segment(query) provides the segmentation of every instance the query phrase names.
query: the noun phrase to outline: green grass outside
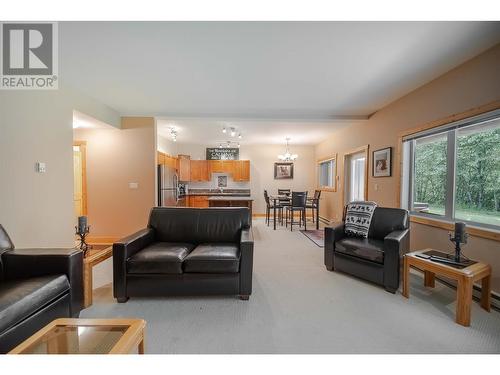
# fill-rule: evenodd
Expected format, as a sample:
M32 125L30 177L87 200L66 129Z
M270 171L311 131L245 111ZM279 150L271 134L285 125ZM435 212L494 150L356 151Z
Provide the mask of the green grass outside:
M482 211L478 210L459 208L455 208L455 216L456 220L463 220L492 225L500 226L500 212ZM445 208L441 206L429 206L429 213L437 215L444 215L445 211Z

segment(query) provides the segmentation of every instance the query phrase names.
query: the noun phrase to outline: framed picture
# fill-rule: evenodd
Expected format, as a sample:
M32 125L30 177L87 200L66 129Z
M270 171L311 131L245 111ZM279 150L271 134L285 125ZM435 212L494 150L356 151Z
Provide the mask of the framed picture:
M392 147L388 147L380 150L373 151L373 177L390 177L392 168Z
M294 164L292 163L277 162L275 163L274 164L274 179L293 179L293 172Z
M218 188L222 188L227 187L227 176L217 176L217 186Z

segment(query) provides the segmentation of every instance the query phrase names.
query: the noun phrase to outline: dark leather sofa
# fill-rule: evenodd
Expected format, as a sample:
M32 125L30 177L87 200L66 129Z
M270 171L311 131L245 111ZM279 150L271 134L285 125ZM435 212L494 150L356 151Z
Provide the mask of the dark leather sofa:
M367 238L348 237L344 231L344 222L325 229L324 263L327 269L344 272L384 286L387 291L394 293L398 290L400 279L400 258L409 251L410 233L408 211L402 209L377 207L374 211Z
M239 295L241 299L248 300L252 290L253 248L254 244L250 225L248 208L196 208L174 207L156 207L151 210L148 227L113 244L113 262L114 296L118 302L126 302L129 297L148 296L214 295Z
M83 254L80 250L72 249L16 249L4 228L0 224L0 353L6 353L40 329L56 318L67 317L78 317L83 305Z

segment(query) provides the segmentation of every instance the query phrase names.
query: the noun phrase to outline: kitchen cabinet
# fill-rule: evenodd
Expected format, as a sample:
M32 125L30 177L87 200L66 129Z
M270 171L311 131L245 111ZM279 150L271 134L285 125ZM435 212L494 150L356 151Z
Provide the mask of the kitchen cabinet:
M193 182L210 181L211 177L209 171L208 161L206 160L191 160L190 167L190 181Z
M208 196L188 196L189 206L190 207L206 208L210 206L209 205Z
M177 158L171 156L164 153L158 151L157 154L157 164L160 165L165 165L170 167L176 169L178 168L177 163Z
M234 181L242 182L246 181L250 181L250 161L248 160L235 160L232 164L232 176Z
M165 162L165 154L161 152L158 151L157 154L157 164L159 165L163 165Z
M177 170L177 158L167 155L165 155L164 160L164 164L172 168Z
M252 206L253 200L252 198L238 197L227 197L215 196L213 197L208 197L207 200L209 207L245 207L249 208L249 222L252 223Z
M231 173L232 171L231 162L233 161L229 160L210 160L208 161L209 165L209 172L210 174L215 173Z
M191 163L190 156L188 155L178 155L178 162L177 160L178 168L177 166L179 181L190 181L191 175L191 169L190 167Z
M209 166L209 174L216 173L225 173L231 175L234 181L242 182L243 181L250 181L250 160L208 160Z

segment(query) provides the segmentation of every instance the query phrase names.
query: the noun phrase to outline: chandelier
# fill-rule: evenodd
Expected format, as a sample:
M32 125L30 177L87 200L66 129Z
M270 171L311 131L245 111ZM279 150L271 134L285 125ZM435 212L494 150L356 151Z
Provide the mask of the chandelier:
M296 154L291 154L289 150L289 144L290 138L287 137L286 140L286 151L284 155L278 155L278 159L282 161L290 162L293 161L298 158L298 155Z

